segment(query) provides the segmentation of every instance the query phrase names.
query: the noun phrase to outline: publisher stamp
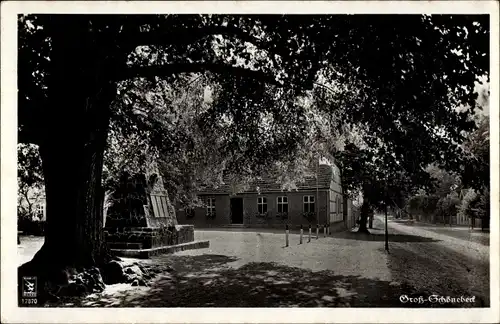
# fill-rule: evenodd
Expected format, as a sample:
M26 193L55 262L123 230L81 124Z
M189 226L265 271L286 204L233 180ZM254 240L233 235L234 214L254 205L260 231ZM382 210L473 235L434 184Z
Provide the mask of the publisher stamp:
M25 298L36 298L37 296L37 278L35 277L23 277L22 280L22 297Z

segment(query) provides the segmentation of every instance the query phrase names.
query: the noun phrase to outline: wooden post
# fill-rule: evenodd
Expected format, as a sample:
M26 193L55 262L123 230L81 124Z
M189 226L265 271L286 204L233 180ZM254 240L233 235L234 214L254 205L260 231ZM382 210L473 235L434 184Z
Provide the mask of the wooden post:
M327 225L327 235L330 236L331 234L330 228L330 224L328 222Z
M317 224L316 229L316 239L319 239L319 224Z
M302 244L303 240L303 226L301 223L300 230L300 239L299 244Z
M286 225L286 229L285 233L286 231L285 237L286 235L286 247L290 246L289 245L289 228L287 223Z
M311 237L312 233L311 224L309 224L309 232L308 243L311 242Z

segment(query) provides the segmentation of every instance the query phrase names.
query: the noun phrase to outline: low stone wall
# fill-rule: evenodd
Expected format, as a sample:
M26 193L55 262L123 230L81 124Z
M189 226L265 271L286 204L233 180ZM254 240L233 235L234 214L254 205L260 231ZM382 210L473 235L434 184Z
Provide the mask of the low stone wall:
M182 244L194 241L194 226L190 225L176 225L169 227L136 227L114 228L106 228L104 232L106 242L111 249L148 249L166 246Z
M196 241L174 245L169 246L165 246L149 249L138 249L140 250L132 249L110 249L115 255L125 257L146 259L156 255L173 253L186 250L207 248L210 246L209 241L205 240L206 241Z

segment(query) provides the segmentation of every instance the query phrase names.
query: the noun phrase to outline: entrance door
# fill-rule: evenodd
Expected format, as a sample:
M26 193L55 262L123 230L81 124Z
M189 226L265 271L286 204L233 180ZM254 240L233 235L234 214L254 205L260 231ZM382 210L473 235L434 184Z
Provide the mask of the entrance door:
M241 198L232 198L230 199L231 211L231 220L232 224L243 224L243 199Z

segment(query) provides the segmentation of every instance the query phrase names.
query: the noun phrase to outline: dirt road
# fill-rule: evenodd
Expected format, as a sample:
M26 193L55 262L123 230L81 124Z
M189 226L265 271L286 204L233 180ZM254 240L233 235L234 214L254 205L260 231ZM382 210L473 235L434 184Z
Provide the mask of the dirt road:
M475 233L456 235L452 235L433 229L401 223L394 220L389 220L388 224L391 237L405 237L413 239L399 239L395 242L390 242L389 265L393 280L407 283L415 288L415 294L435 294L452 297L475 297L474 306L488 307L490 303L489 293L490 289L489 270L489 246L483 244L485 240L479 241L470 239ZM375 220L375 228L384 229L383 216L378 215ZM456 229L462 231L468 229Z

